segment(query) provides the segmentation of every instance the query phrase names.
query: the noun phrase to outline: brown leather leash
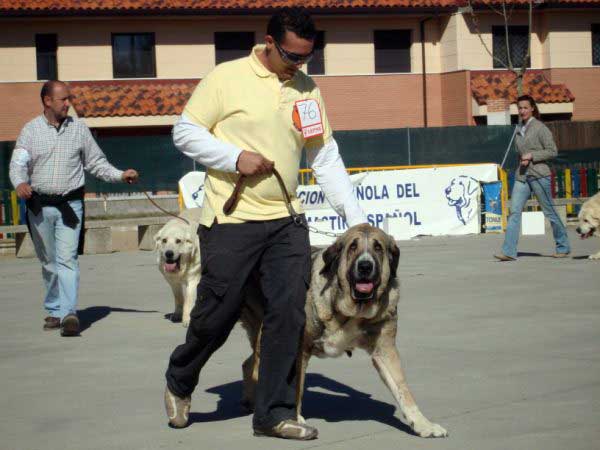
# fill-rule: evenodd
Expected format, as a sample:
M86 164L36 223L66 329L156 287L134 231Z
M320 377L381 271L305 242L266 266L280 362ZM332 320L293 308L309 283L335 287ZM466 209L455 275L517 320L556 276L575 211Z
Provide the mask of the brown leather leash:
M230 215L235 208L239 199L246 177L245 175L240 175L235 185L234 190L231 195L225 203L223 207L223 213L226 215ZM276 177L285 198L286 204L291 215L295 222L301 218L293 208L291 198L287 190L284 182L280 174L274 167L271 172Z

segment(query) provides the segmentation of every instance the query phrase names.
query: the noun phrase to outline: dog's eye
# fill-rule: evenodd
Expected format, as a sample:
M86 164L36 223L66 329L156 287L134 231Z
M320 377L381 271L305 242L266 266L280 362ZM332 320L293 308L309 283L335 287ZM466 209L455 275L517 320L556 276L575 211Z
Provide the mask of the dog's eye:
M180 244L181 243L181 239L176 239L176 244Z
M354 242L349 246L349 250L351 251L355 251L357 249L357 245L356 242Z
M380 252L384 251L383 250L383 248L379 242L375 242L374 247L375 251Z
M161 242L166 244L167 242L167 238L163 238L162 240L163 241Z

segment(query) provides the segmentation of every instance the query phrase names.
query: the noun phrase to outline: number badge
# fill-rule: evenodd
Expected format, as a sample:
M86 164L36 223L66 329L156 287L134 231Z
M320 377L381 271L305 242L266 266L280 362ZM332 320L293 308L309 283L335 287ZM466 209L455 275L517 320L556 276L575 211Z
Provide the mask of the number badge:
M303 137L306 139L313 137L322 135L324 131L323 128L321 113L318 102L314 99L308 99L304 100L300 100L295 103L293 114L293 121L296 128L302 131Z

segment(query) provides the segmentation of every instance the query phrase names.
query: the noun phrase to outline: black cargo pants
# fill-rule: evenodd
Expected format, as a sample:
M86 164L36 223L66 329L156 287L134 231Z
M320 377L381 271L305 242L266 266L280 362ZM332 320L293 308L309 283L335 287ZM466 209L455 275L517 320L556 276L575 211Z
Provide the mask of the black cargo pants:
M261 345L261 356L253 425L262 428L272 427L281 421L295 417L296 359L305 320L304 306L310 275L310 244L306 228L294 222L291 217L274 220L236 224L214 224L209 228L200 225L198 232L201 252L201 276L196 303L193 309L185 343L177 347L171 355L166 377L169 390L181 397L191 395L198 382L200 371L214 351L223 345L239 317L244 300L243 290L252 272L256 271L265 301Z

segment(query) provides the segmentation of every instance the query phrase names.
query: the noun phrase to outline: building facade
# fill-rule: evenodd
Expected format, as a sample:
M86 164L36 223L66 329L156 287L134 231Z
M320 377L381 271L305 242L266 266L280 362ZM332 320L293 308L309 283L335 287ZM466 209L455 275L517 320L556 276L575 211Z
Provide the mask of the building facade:
M309 8L320 31L314 60L305 69L321 87L334 130L347 130L491 124L515 114L516 78L499 63L511 60L516 67L527 59L528 17L526 0L509 1L511 15L506 39L503 18L492 10L494 3L476 1L471 6L464 0L362 0L338 2L333 0L281 1L101 0L78 1L74 0L0 0L0 94L6 106L0 112L0 141L14 141L22 125L41 111L39 89L45 79L57 78L69 82L74 96L72 113L84 119L97 133L112 134L143 133L148 130L169 130L197 83L220 62L248 54L253 44L262 42L272 7L297 5ZM531 51L522 91L534 95L546 120L600 120L600 1L559 0L534 2L531 31ZM510 50L503 44L509 40Z

